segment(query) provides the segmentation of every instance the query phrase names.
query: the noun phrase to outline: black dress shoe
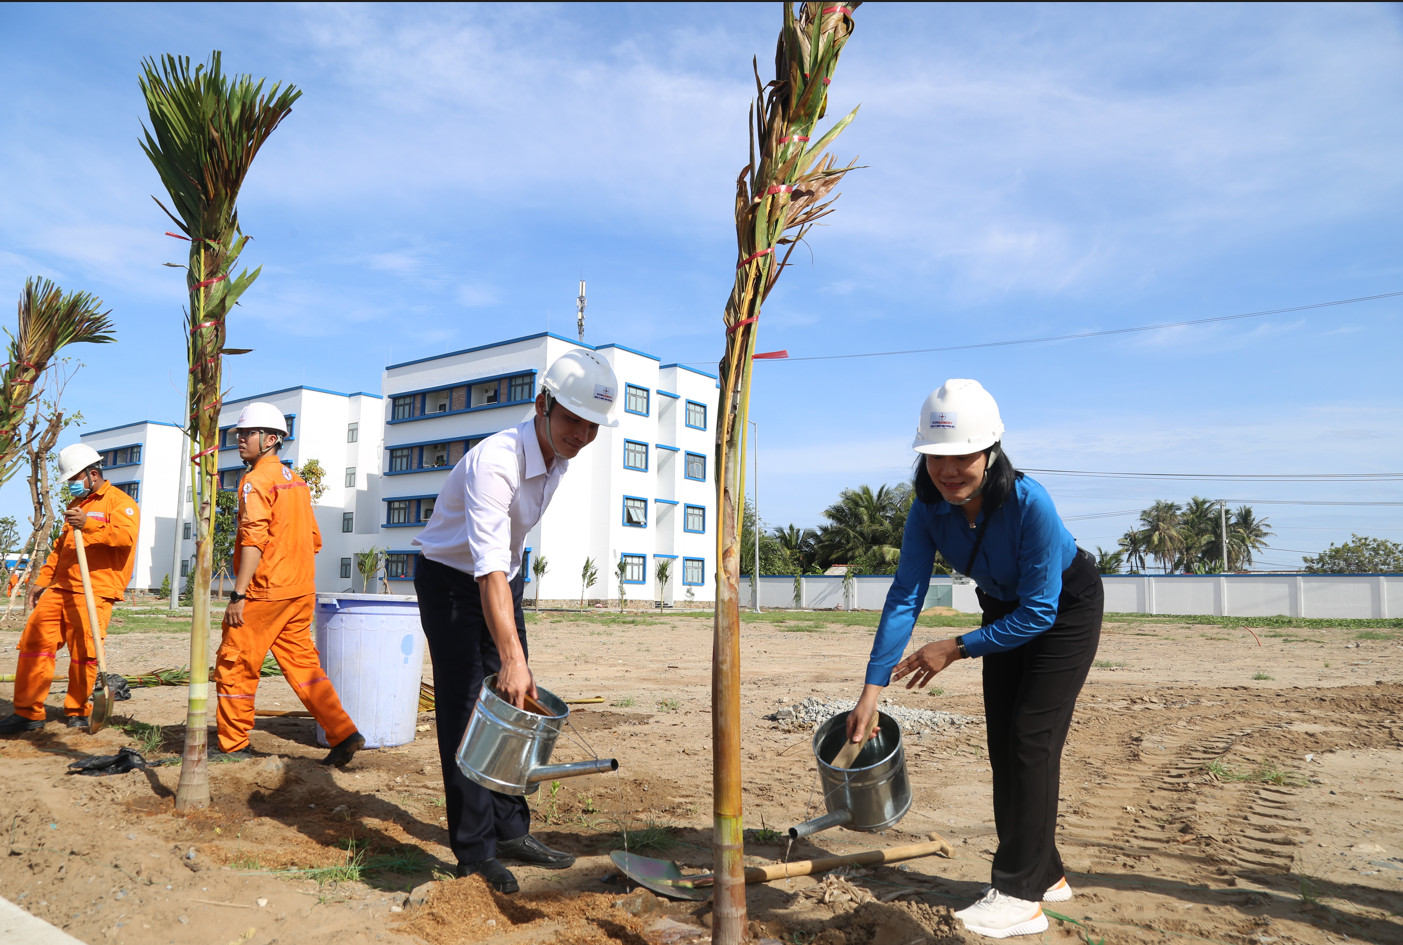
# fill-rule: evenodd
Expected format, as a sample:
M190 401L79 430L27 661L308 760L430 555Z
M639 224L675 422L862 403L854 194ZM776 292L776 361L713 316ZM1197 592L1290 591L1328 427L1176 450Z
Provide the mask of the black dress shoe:
M73 729L90 730L90 725L89 717L84 716L67 716L65 723L68 728Z
M46 723L45 719L32 720L16 714L12 714L0 721L0 735L10 735L42 729Z
M576 858L570 853L551 849L529 834L509 840L497 840L497 858L553 869L564 869L573 865Z
M497 859L493 858L477 863L458 863L455 872L456 877L461 878L478 874L496 891L506 894L516 893L519 889L519 885L514 875Z
M365 744L365 738L356 730L335 746L322 761L323 765L334 766L342 770L348 765L354 756Z

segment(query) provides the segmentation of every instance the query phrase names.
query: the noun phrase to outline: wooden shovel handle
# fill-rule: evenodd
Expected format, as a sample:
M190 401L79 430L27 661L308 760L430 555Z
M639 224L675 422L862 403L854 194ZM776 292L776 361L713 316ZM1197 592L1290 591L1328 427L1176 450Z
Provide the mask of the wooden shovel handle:
M836 769L849 769L865 745L865 742L855 742L848 740L829 764Z
M953 848L943 838L927 842L852 854L823 857L784 864L775 864L759 867L746 867L745 872L745 883L766 882L778 879L807 875L845 865L873 865L905 860L937 854L950 856Z
M82 530L74 527L75 548L80 570L85 602L101 678L105 680L106 672L104 648L98 614L92 589Z

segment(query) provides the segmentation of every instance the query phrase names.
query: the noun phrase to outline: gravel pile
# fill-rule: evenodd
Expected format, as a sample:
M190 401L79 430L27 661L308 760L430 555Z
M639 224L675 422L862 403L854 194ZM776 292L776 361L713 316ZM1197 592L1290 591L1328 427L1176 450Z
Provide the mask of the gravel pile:
M893 704L884 700L879 705L880 711L891 717L898 723L904 736L949 733L963 726L980 720L941 711L914 709ZM787 731L811 730L837 714L849 711L857 704L851 700L822 701L815 697L810 697L795 705L783 707L764 718L775 722Z

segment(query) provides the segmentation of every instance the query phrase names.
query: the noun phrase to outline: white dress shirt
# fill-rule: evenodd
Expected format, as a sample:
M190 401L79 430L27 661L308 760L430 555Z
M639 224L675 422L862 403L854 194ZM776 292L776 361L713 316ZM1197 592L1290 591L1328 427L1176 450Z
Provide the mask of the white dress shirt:
M420 546L423 556L480 578L494 571L504 572L509 581L520 571L525 540L530 529L538 523L569 463L558 455L548 470L541 451L533 416L520 424L489 437L466 454L451 470L436 501L430 521L413 543Z

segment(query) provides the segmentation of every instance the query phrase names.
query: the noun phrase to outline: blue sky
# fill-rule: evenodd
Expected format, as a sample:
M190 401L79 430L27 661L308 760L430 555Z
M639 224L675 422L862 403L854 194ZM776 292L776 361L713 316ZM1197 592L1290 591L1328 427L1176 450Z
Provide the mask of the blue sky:
M753 414L759 426L760 512L768 524L815 525L842 487L904 479L920 401L946 377L977 377L1000 400L1015 464L1045 469L1214 475L1403 472L1403 407L1396 363L1403 348L1403 297L1159 331L1046 343L838 360L799 358L970 345L1187 321L1403 291L1403 21L1399 5L974 5L864 4L830 92L832 116L862 105L835 152L860 159L827 226L816 228L763 310L758 349L787 349L796 361L757 364ZM137 144L144 110L136 80L143 55L224 53L225 69L295 83L305 94L257 159L239 202L249 265L264 269L231 321L230 343L256 352L227 362L233 397L299 384L377 392L383 365L543 330L571 333L576 279L589 280L587 342L616 342L713 371L722 349L721 313L734 270L733 183L744 159L751 56L771 67L780 4L558 5L0 5L0 282L16 297L29 274L96 293L112 308L121 343L88 349L65 398L94 429L139 419L176 419L184 373L182 273L159 265L184 255L151 197L161 185ZM1081 545L1110 547L1154 498L1249 498L1277 532L1259 566L1286 567L1355 531L1403 542L1403 506L1269 504L1265 502L1403 502L1401 483L1160 481L1042 476ZM0 489L0 514L26 514L24 482Z

